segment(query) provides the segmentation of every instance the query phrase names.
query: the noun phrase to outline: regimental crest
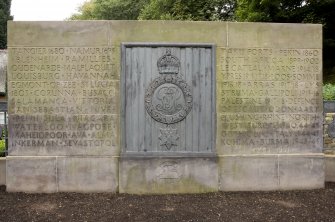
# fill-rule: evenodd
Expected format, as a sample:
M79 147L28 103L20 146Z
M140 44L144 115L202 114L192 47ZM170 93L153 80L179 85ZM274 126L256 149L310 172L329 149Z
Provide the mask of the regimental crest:
M145 107L148 113L152 118L161 123L166 124L173 124L183 120L188 114L191 110L193 105L193 100L191 88L187 83L179 74L180 64L180 60L175 56L171 54L171 49L167 47L166 53L157 60L158 71L161 75L153 80L146 89L145 94Z
M161 57L158 59L157 64L158 70L160 74L177 74L179 73L180 63L179 59L171 54L171 49L166 49L166 54Z
M177 140L179 140L179 136L177 130L178 129L174 129L169 125L164 129L165 128L160 128L160 136L159 134L160 145L164 147L168 150L171 150L172 146L177 146Z
M167 124L171 124L176 123L184 119L188 114L191 110L193 105L192 103L193 99L191 89L187 83L182 79L177 76L173 75L164 75L155 79L151 82L146 90L145 97L145 107L148 113L152 118L161 123Z
M146 89L145 94L145 108L150 116L159 123L166 124L164 128L159 128L159 135L158 137L160 145L166 151L173 150L173 147L178 147L179 134L177 129L172 127L171 125L181 121L188 115L192 108L193 100L191 88L183 78L179 74L181 64L179 58L171 54L171 49L167 48L166 53L157 60L158 73L162 75L154 79L153 79Z

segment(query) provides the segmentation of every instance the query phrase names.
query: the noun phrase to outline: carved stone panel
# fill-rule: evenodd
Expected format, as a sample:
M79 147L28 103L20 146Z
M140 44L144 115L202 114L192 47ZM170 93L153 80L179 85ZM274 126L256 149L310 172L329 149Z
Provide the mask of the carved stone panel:
M123 44L122 53L123 64L122 77L122 119L123 133L122 138L123 154L147 155L178 154L206 154L213 153L215 115L214 78L214 53L212 45L194 44L130 44Z

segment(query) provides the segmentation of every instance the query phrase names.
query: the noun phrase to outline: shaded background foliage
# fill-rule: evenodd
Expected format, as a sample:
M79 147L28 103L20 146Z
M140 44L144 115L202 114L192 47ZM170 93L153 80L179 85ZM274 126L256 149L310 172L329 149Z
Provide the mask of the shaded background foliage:
M13 19L11 15L10 17L10 12L11 0L0 0L0 49L6 49L7 47L7 21Z
M71 20L134 20L138 19L140 13L144 6L148 4L150 0L91 0L83 3L83 5L79 7L79 13L75 14L70 17Z
M236 0L88 0L79 8L79 12L70 17L71 20L103 19L110 20L188 20L202 21L225 20L233 20L234 16L234 12L236 4Z
M143 7L139 15L138 19L149 20L184 20L203 21L226 20L233 20L234 16L234 12L236 5L236 0L186 0L152 0Z

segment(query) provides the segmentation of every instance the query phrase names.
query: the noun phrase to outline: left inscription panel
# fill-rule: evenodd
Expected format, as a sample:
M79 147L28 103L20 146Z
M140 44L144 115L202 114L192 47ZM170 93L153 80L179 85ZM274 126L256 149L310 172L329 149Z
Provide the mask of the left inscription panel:
M13 156L18 155L46 156L55 155L117 155L119 137L118 133L119 99L119 71L118 64L119 48L113 46L104 47L9 47L9 71L8 82L10 135L9 154Z

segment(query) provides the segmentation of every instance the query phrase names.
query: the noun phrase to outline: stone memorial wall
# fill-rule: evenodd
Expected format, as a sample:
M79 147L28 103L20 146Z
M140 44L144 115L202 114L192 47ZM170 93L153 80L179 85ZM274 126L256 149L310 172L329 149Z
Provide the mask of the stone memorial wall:
M185 193L239 190L266 190L319 188L324 186L324 157L322 151L323 122L321 89L322 83L322 40L321 25L205 22L153 21L79 21L73 22L9 22L8 35L9 153L7 160L7 191L45 192L71 191L84 192L175 193Z

